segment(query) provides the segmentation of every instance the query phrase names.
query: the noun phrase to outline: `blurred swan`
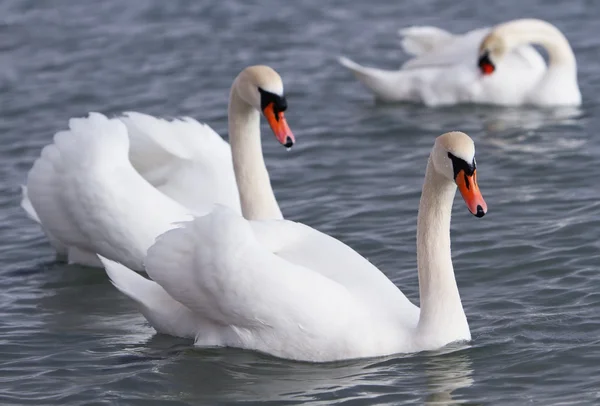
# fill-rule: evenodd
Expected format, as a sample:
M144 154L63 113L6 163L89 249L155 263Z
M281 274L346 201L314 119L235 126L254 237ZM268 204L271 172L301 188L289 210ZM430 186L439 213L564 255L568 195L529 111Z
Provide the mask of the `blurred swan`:
M143 271L143 258L157 236L196 215L206 214L214 204L222 204L250 219L281 219L282 215L272 190L262 154L260 135L260 111L265 115L277 139L289 149L295 141L283 113L287 107L280 76L268 66L252 66L242 71L232 85L229 107L229 130L231 147L209 127L190 119L167 121L136 113L110 119L98 113L92 113L86 118L70 119L69 130L57 133L52 144L45 147L28 175L27 186L23 191L22 206L30 217L41 224L53 246L71 262L94 266L101 266L95 253L111 258L139 271Z
M455 279L450 251L450 217L457 185L471 213L481 218L488 210L477 185L474 142L465 133L453 132L438 137L431 153L426 172L417 223L417 253L421 309L412 304L388 278L367 260L343 243L303 224L282 220L248 221L229 209L221 207L161 236L149 250L145 263L150 280L112 261L103 260L109 277L117 288L136 302L139 309L158 332L194 339L199 346L229 346L256 350L284 358L318 362L436 349L455 341L470 340L471 336Z
M381 102L417 102L430 106L451 105L461 103L474 103L504 105L576 106L581 105L581 96L577 79L576 59L567 39L556 27L545 21L534 19L520 19L500 24L492 28L483 28L456 35L435 27L412 27L401 30L403 50L414 57L408 61L397 71L393 71L364 67L342 56L338 61L350 70ZM542 57L530 44L539 44L548 52L549 62L547 67Z

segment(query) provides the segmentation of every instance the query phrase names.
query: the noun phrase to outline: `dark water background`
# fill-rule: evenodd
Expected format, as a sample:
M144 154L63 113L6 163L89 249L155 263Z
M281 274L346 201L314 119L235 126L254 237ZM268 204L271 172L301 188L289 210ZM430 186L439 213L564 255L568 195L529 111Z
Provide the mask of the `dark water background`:
M599 4L595 1L457 1L445 0L344 2L340 0L289 2L269 0L173 1L76 1L2 0L0 10L0 404L65 405L101 404L138 405L231 404L245 402L333 404L592 404L600 402L600 201L600 65ZM418 300L415 249L416 212L427 158L435 136L455 128L468 133L476 140L479 182L489 207L489 216L476 220L457 199L452 225L453 255L458 282L474 340L469 346L452 346L440 352L322 365L287 362L243 350L194 350L190 341L155 335L129 301L113 288L102 271L58 264L40 229L18 208L21 183L40 150L69 119L95 110L111 115L128 109L164 116L192 115L226 136L226 106L230 82L244 66L266 62L283 75L290 105L287 116L299 142L289 153L265 136L263 143L276 194L286 217L304 222L344 240L380 267L412 300ZM435 109L406 105L378 106L334 59L341 53L371 65L394 68L404 60L395 30L407 25L432 24L457 32L521 17L539 17L553 22L568 36L577 57L584 105L576 110L505 109L469 106Z

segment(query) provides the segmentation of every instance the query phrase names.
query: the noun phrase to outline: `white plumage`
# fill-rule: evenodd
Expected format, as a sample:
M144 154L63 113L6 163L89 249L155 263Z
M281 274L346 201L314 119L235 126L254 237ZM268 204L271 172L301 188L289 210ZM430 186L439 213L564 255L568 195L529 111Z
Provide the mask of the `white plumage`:
M214 203L227 204L240 212L229 146L209 127L189 118L168 121L137 113L129 113L124 116L110 119L98 113L91 113L88 118L70 119L69 130L57 133L52 144L45 147L28 176L27 187L23 188L22 205L30 217L41 224L59 254L67 254L69 262L101 267L95 253L118 259L134 269L141 270L143 257L156 236L173 227L176 222L190 219L190 213L206 213Z
M451 208L456 189L452 164L448 153L474 163L474 147L469 137L461 133L450 133L438 138L429 163L419 212L418 241L419 276L421 291L421 310L410 302L386 276L358 253L343 243L308 226L286 220L246 220L230 209L220 206L207 215L198 218L160 236L149 250L145 265L150 280L133 283L141 277L115 263L106 261L105 266L114 285L137 303L139 309L158 331L187 337L194 336L198 346L227 346L251 349L290 359L313 361L328 361L434 349L454 341L470 339L470 333L456 285L450 254L449 230ZM474 175L468 193L473 193L473 200L486 206L477 190Z
M577 82L575 57L564 35L552 25L541 20L525 19L512 21L490 28L481 28L462 34L453 34L436 27L411 27L400 30L403 50L413 56L398 70L384 70L362 66L344 57L339 58L340 63L351 71L374 95L376 99L386 102L416 102L431 106L452 105L462 103L471 103L505 105L580 105L581 97ZM478 66L478 59L491 36L494 41L492 55L499 49L493 73L483 75ZM548 50L550 59L548 67L542 57L530 44L539 44Z
M168 121L138 113L128 113L121 117L109 118L97 113L90 113L89 117L69 120L69 130L57 133L52 144L46 146L28 174L27 187L23 188L22 206L31 218L40 223L59 254L66 255L69 261L92 266L101 266L96 254L141 272L147 251L159 235L196 215L206 215L215 204L227 206L236 213L243 213L248 218L282 218L263 159L260 135L260 112L265 113L278 140L289 147L294 139L283 114L286 106L281 78L273 69L265 66L252 66L243 70L233 82L229 108L230 146L208 126L189 118ZM280 94L264 92L269 88Z

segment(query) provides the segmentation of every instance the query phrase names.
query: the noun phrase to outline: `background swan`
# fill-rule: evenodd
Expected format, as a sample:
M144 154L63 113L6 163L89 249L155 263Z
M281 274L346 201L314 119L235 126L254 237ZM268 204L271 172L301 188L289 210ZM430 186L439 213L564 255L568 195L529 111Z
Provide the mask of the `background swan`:
M275 71L265 66L253 66L242 71L232 85L229 107L229 129L231 148L207 126L188 119L169 122L137 114L111 119L97 113L91 113L88 118L70 119L68 131L56 133L53 143L45 147L29 173L22 205L32 218L41 223L53 246L67 255L69 261L94 266L99 264L95 252L118 261L135 270L143 270L143 258L157 236L194 215L205 214L214 203L224 204L239 212L250 219L283 218L275 199L262 155L260 136L260 110L265 115L277 139L288 148L293 145L294 139L283 114L287 107L281 79ZM169 139L175 132L179 138Z
M428 106L450 105L461 103L475 103L505 105L565 105L576 106L581 104L581 95L578 87L576 61L567 39L557 28L545 21L534 19L521 19L500 24L492 28L482 28L459 35L455 35L435 27L412 27L399 31L403 38L402 45L405 51L414 56L397 71L384 70L364 67L344 57L340 58L340 63L352 71L359 80L381 101L394 102L403 101L423 103ZM540 54L528 44L538 44L545 48L549 56L548 67Z
M450 253L450 217L457 184L471 213L481 218L488 210L477 185L474 143L466 134L453 131L437 138L428 163L419 210L417 232L417 253L421 309L414 306L388 278L368 261L342 242L302 224L283 220L248 221L227 208L220 208L160 237L150 249L145 264L151 281L111 261L104 260L106 270L115 286L138 304L138 308L158 331L195 339L198 346L231 346L256 350L291 359L313 361L327 361L435 349L457 340L469 340L471 336L456 283Z

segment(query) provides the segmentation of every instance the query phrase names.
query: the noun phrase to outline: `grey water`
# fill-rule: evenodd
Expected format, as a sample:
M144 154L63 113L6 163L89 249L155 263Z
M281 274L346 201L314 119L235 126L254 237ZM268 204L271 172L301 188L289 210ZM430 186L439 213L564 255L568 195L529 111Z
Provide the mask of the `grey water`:
M1 0L0 15L0 405L206 405L246 403L348 405L394 404L586 405L600 402L600 76L599 4L594 1L514 0L325 1L225 0L216 1L106 0L100 2ZM465 130L476 142L479 184L490 211L481 220L470 215L459 196L454 206L452 229L453 258L460 291L473 336L472 342L425 353L318 365L285 361L249 351L230 349L198 350L189 341L156 334L130 302L112 287L103 271L58 263L41 230L19 209L20 187L42 147L72 118L95 110L109 115L132 110L167 117L189 115L212 126L220 134L227 137L227 99L231 81L245 65L269 64L282 74L288 97L288 120L298 142L289 153L264 128L263 145L274 188L285 217L308 224L345 241L384 271L412 301L418 302L415 247L416 214L427 157L437 135L450 130ZM576 54L584 102L580 109L501 108L469 106L430 109L412 104L378 105L335 59L341 53L365 64L395 69L407 58L400 50L396 29L411 25L435 25L458 33L522 16L549 19L566 34Z

